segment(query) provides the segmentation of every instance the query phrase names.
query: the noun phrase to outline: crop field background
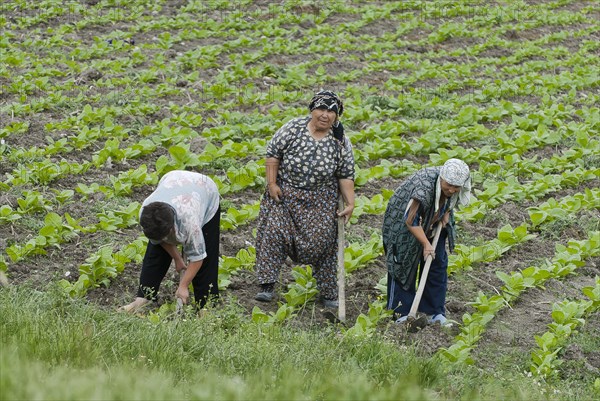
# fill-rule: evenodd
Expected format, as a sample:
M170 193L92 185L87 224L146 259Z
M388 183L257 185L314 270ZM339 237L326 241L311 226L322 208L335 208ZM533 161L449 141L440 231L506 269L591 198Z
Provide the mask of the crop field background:
M600 394L600 6L595 1L318 1L4 0L0 6L0 329L0 399L499 399L598 399ZM310 267L287 263L277 289L279 303L263 304L253 300L258 287L253 270L256 220L264 189L264 152L267 141L289 119L307 114L310 97L321 88L336 90L344 101L343 123L355 150L357 207L346 231L346 324L336 326L323 317ZM429 326L414 334L394 324L385 309L385 269L380 229L388 198L406 177L422 167L437 165L454 156L463 159L472 168L473 202L458 212L457 248L450 257L447 308L452 327ZM134 297L146 241L138 225L139 206L163 174L175 168L206 173L218 183L222 197L220 281L222 304L197 317L189 309L185 319L174 318L175 273L163 281L159 302L135 317L116 312Z

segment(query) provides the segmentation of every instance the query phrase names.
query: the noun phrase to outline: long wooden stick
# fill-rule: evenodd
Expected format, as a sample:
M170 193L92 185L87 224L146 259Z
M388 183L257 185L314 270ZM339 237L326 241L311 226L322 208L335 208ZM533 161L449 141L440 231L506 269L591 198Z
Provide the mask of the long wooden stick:
M433 260L433 256L429 255L426 260L421 277L419 280L419 285L408 316L410 318L415 318L422 296L429 272L430 266ZM435 234L432 244L435 252L441 231L442 226L441 222L437 223Z
M344 215L343 216L338 217L338 278L338 318L341 322L345 322L346 316L345 293L345 265L344 261L345 239L344 231L345 219ZM340 211L344 210L344 203L341 195L340 194L338 205Z

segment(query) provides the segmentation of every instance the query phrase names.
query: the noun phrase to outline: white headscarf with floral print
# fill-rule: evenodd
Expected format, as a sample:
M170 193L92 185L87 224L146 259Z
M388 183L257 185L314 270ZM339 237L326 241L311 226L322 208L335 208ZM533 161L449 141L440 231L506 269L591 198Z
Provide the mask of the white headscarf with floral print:
M468 205L470 201L471 185L470 171L468 165L460 159L454 158L447 160L441 168L440 175L438 179L436 195L436 212L439 204L439 198L441 194L441 187L440 178L452 185L461 187L459 191L453 195L450 201L450 209L454 207L455 205L464 206Z

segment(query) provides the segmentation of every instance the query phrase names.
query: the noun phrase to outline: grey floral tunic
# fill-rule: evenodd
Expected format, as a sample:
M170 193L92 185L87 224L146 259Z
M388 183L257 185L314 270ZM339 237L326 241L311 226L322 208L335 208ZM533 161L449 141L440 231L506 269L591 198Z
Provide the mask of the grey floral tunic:
M330 134L320 140L316 140L311 136L307 127L310 117L302 117L291 120L278 130L267 146L267 157L273 157L280 160L278 178L296 188L311 189L323 186L338 187L337 179L354 179L354 160L351 143L348 138L344 136L344 144L340 147L340 142Z

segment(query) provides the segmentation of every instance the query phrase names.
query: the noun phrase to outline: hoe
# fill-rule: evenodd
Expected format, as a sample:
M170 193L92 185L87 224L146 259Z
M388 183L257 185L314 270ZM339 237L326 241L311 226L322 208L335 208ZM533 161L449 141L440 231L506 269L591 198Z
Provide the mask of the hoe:
M415 332L426 326L427 322L427 315L422 315L417 318L417 313L429 272L430 266L433 260L433 256L429 255L426 260L426 262L421 276L416 294L407 318L407 327L409 332ZM432 244L434 250L436 249L442 226L441 222L437 224L434 237Z

